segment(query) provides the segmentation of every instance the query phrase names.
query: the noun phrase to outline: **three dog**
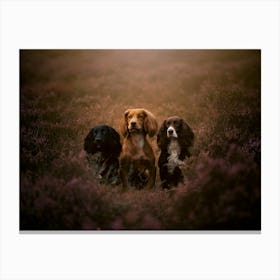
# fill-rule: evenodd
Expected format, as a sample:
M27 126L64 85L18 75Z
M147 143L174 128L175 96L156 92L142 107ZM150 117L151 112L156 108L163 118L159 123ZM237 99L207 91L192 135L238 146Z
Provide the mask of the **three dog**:
M120 179L125 191L130 185L140 189L144 187L150 188L154 187L156 176L155 155L148 139L156 135L158 129L158 125L156 120L152 113L145 109L141 108L136 109L129 109L124 112L120 128L120 132L123 137L123 142L122 147L120 141L120 135L111 127L104 125L95 127L90 131L85 139L84 146L89 161L94 170L94 174L99 178L101 182L109 184L118 184ZM161 151L158 162L159 169L162 188L169 188L183 182L183 175L181 168L184 164L183 160L191 155L189 149L193 144L194 138L193 131L185 121L176 116L165 119L161 126L157 138L157 144Z

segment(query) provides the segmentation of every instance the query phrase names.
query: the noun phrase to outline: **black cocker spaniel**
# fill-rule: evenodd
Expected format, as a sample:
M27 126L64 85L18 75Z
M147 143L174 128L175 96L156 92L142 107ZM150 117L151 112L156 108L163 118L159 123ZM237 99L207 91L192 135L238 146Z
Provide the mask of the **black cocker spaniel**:
M186 122L181 118L177 116L173 116L166 119L162 124L159 132L157 138L157 143L161 151L158 163L160 174L161 183L163 188L169 188L183 182L184 177L180 167L184 165L184 159L190 156L189 148L193 145L194 138L194 134L192 130Z
M87 157L90 167L93 171L94 175L99 179L101 183L110 184L119 184L119 157L121 150L120 135L112 127L105 125L99 125L92 128L89 132L84 141L84 149L87 153Z

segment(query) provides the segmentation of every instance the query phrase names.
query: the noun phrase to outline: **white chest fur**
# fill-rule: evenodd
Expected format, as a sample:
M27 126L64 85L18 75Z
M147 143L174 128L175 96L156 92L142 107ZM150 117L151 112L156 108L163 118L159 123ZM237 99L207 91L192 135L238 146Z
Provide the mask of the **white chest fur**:
M172 139L169 144L168 147L168 153L171 155L177 155L177 157L178 157L181 151L181 149L179 145L177 140L176 139Z
M168 172L171 173L173 172L176 166L180 166L184 164L183 161L180 160L179 157L181 150L180 146L177 140L178 139L172 139L168 146L168 153L169 153L167 166L168 168Z

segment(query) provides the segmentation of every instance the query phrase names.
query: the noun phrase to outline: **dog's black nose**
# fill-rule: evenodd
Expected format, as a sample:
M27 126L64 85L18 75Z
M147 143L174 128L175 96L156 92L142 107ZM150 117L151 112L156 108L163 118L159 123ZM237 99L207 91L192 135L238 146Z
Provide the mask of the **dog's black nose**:
M135 120L134 122L133 120L131 123L131 126L135 126L136 124Z
M168 130L168 134L171 135L173 134L173 130Z

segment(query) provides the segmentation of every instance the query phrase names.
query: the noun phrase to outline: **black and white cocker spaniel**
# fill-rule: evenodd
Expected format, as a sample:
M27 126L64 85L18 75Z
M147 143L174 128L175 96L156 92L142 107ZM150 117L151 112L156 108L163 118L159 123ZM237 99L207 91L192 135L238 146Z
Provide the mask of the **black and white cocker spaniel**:
M194 138L194 134L192 130L186 122L181 118L177 116L173 116L166 119L162 124L159 132L157 136L157 143L161 151L158 163L160 174L161 184L163 188L169 188L173 186L177 186L179 183L183 182L184 177L180 167L184 165L183 161L187 155L189 158L190 154L189 148L193 145Z
M100 183L113 184L120 184L119 173L119 157L121 150L120 135L112 127L105 125L99 125L92 128L84 140L84 149L87 153L87 157L89 165L93 172L94 176L99 179Z

